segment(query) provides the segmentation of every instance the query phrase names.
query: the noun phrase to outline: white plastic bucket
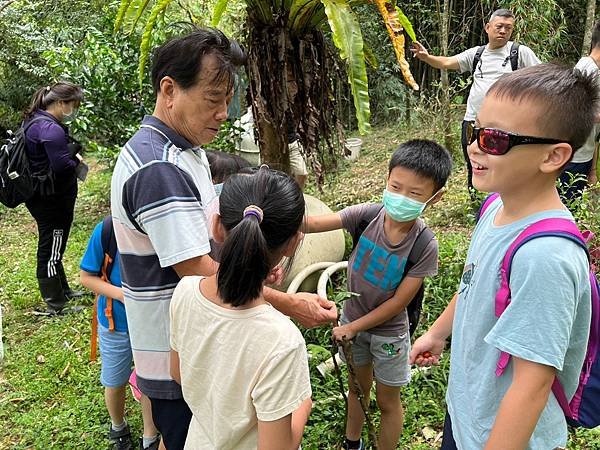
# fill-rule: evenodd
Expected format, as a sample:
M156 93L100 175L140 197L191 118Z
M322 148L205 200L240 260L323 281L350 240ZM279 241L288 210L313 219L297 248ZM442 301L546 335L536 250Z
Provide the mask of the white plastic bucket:
M345 158L349 160L355 160L359 157L362 144L362 140L359 138L348 138L345 142L344 149L345 147L344 154Z
M261 166L260 149L242 148L238 148L238 155L243 158L247 161L253 166Z

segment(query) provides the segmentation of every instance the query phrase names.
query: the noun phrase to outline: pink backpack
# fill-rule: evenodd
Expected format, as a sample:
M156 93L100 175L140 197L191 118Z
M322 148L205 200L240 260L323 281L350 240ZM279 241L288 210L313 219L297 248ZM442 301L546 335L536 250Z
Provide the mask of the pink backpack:
M600 365L599 361L600 329L600 287L592 266L589 275L591 290L592 311L590 331L585 359L582 367L578 386L573 398L569 401L558 378L554 380L552 390L568 421L573 426L579 426L587 428L594 428L600 425ZM541 220L530 225L521 232L509 247L502 261L501 268L501 284L495 299L495 316L499 318L511 302L511 294L509 285L511 265L514 255L523 244L535 238L546 236L554 236L568 239L585 249L589 259L590 257L587 244L593 237L592 233L588 231L580 232L576 224L566 219L550 218ZM501 376L510 361L511 355L503 351L497 363L496 376ZM480 218L494 200L498 198L499 194L492 194L485 199L479 212Z

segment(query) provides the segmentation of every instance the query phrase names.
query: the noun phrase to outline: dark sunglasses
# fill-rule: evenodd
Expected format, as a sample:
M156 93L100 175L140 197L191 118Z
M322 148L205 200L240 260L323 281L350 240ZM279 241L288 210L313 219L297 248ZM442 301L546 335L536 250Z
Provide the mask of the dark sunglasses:
M476 128L472 123L467 126L467 141L469 145L476 140L481 151L491 155L504 155L512 148L517 145L534 144L548 144L569 143L563 140L548 138L544 138L528 136L524 136L491 128Z

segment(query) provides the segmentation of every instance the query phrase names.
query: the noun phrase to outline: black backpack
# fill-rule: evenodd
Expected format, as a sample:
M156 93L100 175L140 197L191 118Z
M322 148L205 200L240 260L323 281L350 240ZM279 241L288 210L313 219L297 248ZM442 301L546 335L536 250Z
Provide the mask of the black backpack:
M518 68L519 48L519 44L513 41L509 55L505 60L502 66L506 66L510 61L512 71L516 71ZM472 72L474 75L478 64L480 63L482 54L486 47L485 45L479 47L476 52L474 56L472 67Z
M411 269L420 259L425 249L434 237L434 233L426 226L419 233L409 253L403 272L402 280ZM409 332L412 337L419 323L424 295L424 284L421 284L419 289L406 308L409 321ZM372 214L364 215L358 225L352 237L353 241L353 251L357 245L361 236L370 223L377 217L384 205L381 205L379 209L374 210Z
M37 117L19 127L12 137L10 137L0 150L0 202L11 209L30 199L34 194L39 184L47 181L51 179L51 173L41 174L32 174L28 157L27 158L25 136L26 132L33 123L41 121L48 121L48 119Z

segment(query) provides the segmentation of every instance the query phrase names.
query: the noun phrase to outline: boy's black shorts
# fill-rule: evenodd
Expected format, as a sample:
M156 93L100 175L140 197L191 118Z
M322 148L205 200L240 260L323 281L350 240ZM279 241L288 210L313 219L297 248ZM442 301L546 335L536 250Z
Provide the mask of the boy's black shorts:
M192 417L192 413L186 402L182 399L171 400L150 398L153 420L156 427L159 431L164 441L165 447L169 450L183 450L184 448L190 422Z

